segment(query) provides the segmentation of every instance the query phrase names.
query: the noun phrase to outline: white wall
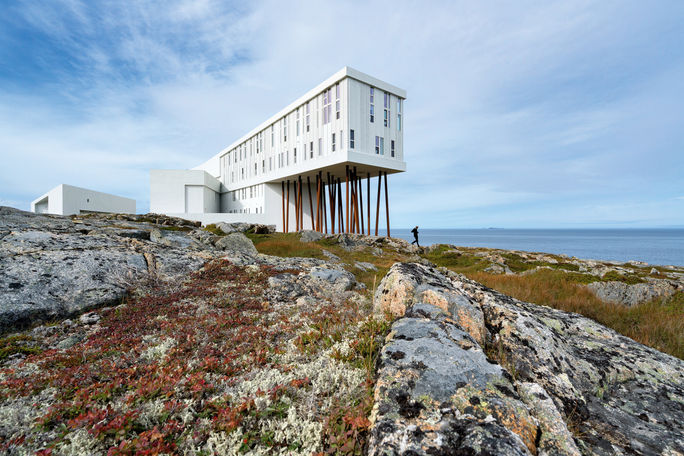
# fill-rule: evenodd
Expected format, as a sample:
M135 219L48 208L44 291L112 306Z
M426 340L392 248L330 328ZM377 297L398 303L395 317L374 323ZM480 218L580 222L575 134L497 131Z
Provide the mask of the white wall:
M186 213L187 209L203 212L219 212L221 186L220 182L204 171L198 170L151 170L150 177L150 211L156 213ZM186 208L187 202L191 206Z
M134 199L126 198L110 194L64 184L61 184L35 200L31 204L31 211L39 213L48 213L62 215L71 215L78 214L82 211L109 212L114 213L135 213L136 209L136 203Z

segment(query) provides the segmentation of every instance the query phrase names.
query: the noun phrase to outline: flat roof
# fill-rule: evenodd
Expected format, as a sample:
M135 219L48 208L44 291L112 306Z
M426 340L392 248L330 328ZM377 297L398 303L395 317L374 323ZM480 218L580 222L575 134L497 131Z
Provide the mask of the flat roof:
M337 82L345 78L351 78L393 94L399 98L406 99L406 91L350 67L346 66L341 69L287 106L229 145L213 156L209 160L191 169L196 170L209 168L212 161L216 160L241 144L280 119L307 101L315 97L325 89L333 85Z

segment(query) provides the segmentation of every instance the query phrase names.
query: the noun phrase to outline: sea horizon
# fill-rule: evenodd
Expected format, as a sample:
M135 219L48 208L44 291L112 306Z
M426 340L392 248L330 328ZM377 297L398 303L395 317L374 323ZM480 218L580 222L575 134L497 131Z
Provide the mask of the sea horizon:
M585 259L626 262L631 261L638 261L654 265L665 265L684 266L684 228L666 228L459 228L455 229L439 228L419 228L419 241L422 246L437 244L449 244L465 247L479 247L556 254ZM410 241L414 241L410 228L391 228L391 235ZM379 234L384 235L387 230L379 230Z

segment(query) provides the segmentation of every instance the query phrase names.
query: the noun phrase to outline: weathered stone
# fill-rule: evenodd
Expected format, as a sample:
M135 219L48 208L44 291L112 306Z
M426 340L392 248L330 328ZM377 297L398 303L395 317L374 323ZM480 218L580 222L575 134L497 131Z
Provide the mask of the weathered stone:
M331 283L336 290L341 291L349 290L355 285L356 281L353 275L343 269L335 269L317 266L312 268L309 274L311 277Z
M216 242L215 246L230 253L239 253L247 255L257 255L258 253L251 240L242 233L240 232L234 232L222 237Z
M598 298L604 301L631 306L657 298L663 298L671 296L677 291L677 286L664 280L655 280L645 283L629 284L622 282L615 281L601 282L593 282L587 285L587 288L593 292Z
M418 303L408 309L405 317L395 322L386 344L381 353L372 419L372 427L369 455L402 454L469 454L470 450L492 451L496 454L529 454L534 451L538 428L537 423L517 394L508 374L499 365L491 363L478 343L451 319L444 310L429 304Z
M535 454L539 455L680 454L684 453L684 362L639 344L581 316L519 301L486 288L457 274L444 270L442 275L421 265L394 265L382 284L375 301L386 300L379 305L405 309L404 317L396 321L381 353L375 397L369 454ZM428 283L442 294L452 291L468 297L470 305L481 308L488 331L485 344L480 344L443 308L416 302L418 284ZM487 347L488 358L481 349Z
M405 312L406 308L417 302L425 302L436 306L449 313L452 318L480 344L484 344L486 333L483 314L480 308L472 303L469 298L455 289L448 278L432 267L414 263L396 263L382 280L375 294L375 311L379 313L389 312L396 316L402 316Z
M324 237L324 234L320 232L316 231L308 230L302 230L300 236L300 242L306 243L318 241Z
M358 261L354 263L354 267L363 271L377 271L377 267L371 263L365 262L358 262Z
M491 337L489 344L496 356L519 381L537 383L545 390L569 427L574 429L575 441L583 454L674 454L684 452L684 362L640 344L582 316L516 300L491 290L458 274L449 273L454 286L469 296L482 307Z
M90 215L72 219L67 217L36 214L0 206L0 229L4 234L0 240L0 333L44 321L76 315L86 310L118 302L124 297L129 287L153 275L162 279L178 278L200 267L212 253L188 247L198 243L193 239L181 241L186 235L183 231L163 233L146 221L159 220L171 226L185 226L192 231L194 224L187 225L179 219L157 216L139 223L143 216L118 218L111 215ZM149 241L156 229L158 239L174 239L171 246Z

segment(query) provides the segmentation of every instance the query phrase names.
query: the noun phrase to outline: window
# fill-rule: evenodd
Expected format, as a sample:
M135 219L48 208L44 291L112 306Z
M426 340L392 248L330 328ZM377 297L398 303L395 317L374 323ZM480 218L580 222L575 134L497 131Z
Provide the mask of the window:
M335 152L336 148L335 145L336 147L335 141L336 137L335 133L332 133L332 139L331 144L332 148L332 152Z
M380 147L379 136L375 136L375 153L378 154L380 153Z
M370 89L370 122L373 123L374 121L374 89L372 86Z
M274 147L274 125L271 125L271 147Z
M338 82L335 86L336 98L336 119L340 119L340 86Z
M343 132L344 131L340 130L339 135L339 149L342 150L343 150L344 146L343 141Z
M313 142L312 140L310 143L310 158L313 158L314 155Z
M306 131L309 132L310 130L310 104L311 103L307 102L306 107L306 117L305 121L306 125Z
M329 123L331 119L330 117L331 109L331 89L326 89L328 90L323 91L323 124Z
M380 137L380 155L384 155L384 137Z
M269 157L269 171L272 171L272 157Z
M254 175L257 175L257 163L254 163Z
M237 163L238 157L238 153L237 155L236 151L233 151L234 161L234 163Z
M389 114L387 109L384 109L384 126L387 127L389 126L389 118L388 116Z
M298 108L296 111L296 136L298 137L300 133L300 112Z
M395 157L395 141L393 140L391 140L391 157Z
M266 172L265 159L263 159L262 162L262 173L265 173Z
M318 141L318 154L319 156L322 155L323 146L322 143L322 138L319 138Z
M283 141L286 142L287 140L287 117L284 117L283 120Z
M402 110L402 104L401 99L398 99L397 102L397 130L401 130Z
M293 150L293 161L295 165L297 162L297 151L295 147Z
M354 130L352 129L350 130L349 141L349 147L350 149L354 149L355 143Z

